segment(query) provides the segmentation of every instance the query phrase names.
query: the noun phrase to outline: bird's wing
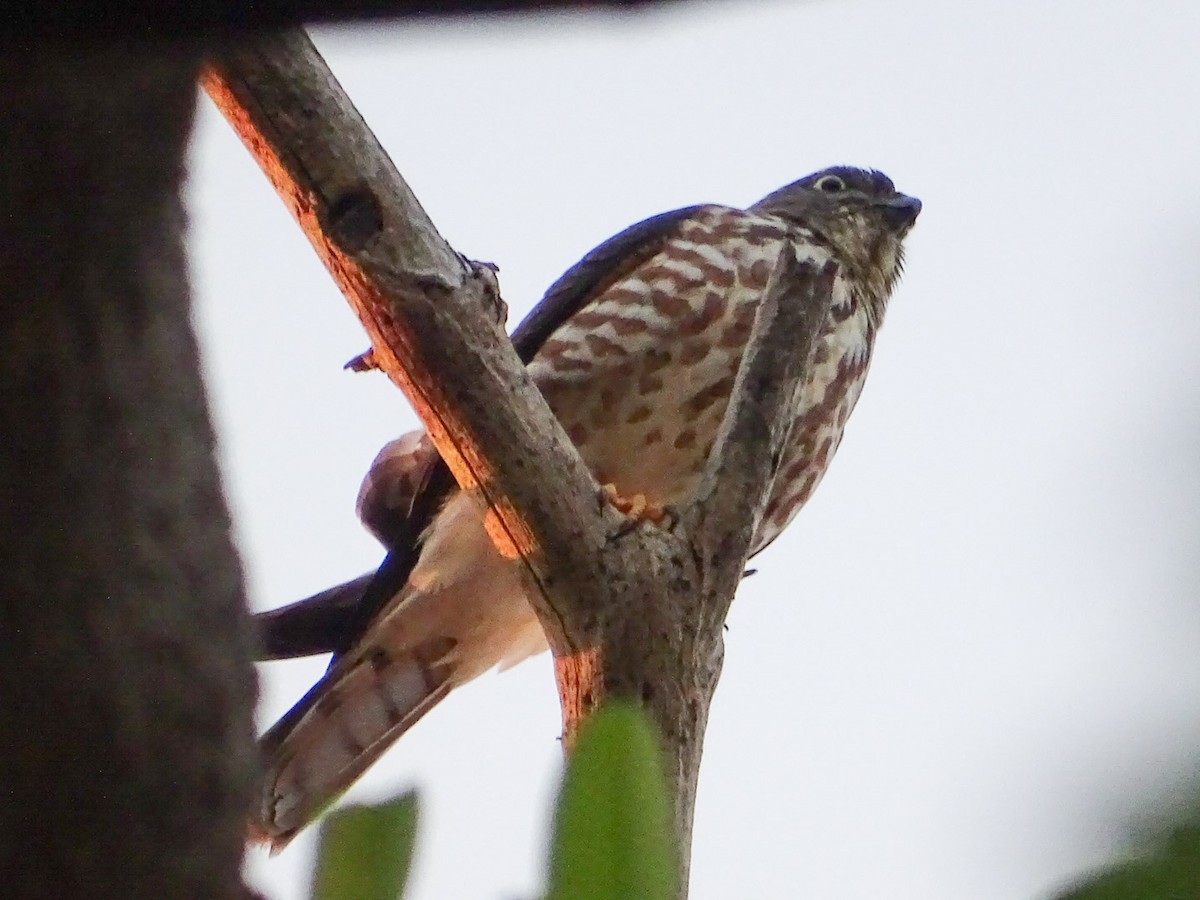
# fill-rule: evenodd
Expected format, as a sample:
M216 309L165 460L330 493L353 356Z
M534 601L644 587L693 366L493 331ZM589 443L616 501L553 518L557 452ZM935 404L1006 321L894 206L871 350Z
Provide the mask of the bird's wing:
M359 577L320 592L312 596L272 610L255 614L254 622L258 635L258 647L257 658L261 661L286 659L327 653L354 640L347 627L356 619L354 615L376 573L367 573Z
M448 480L449 474L424 431L412 431L387 444L375 458L362 485L357 502L359 518L390 552L381 568L297 602L254 616L259 636L259 660L273 660L343 651L350 646L374 613L390 597L375 582L391 583L393 571L401 570L404 578L416 560L416 550L424 523L430 520L446 490L438 491L434 480L440 468Z
M419 556L420 538L456 483L444 462L433 452L428 454L396 455L376 474L374 465L360 496L359 510L369 528L383 541L389 553L377 571L280 608L255 615L262 661L328 653L340 654L352 646L383 606L402 589ZM510 336L519 358L528 365L554 331L604 289L658 252L682 222L706 207L692 206L653 216L630 227L596 247L560 277ZM389 488L388 479L398 479L402 486L397 491ZM368 498L390 496L390 501L377 503ZM375 492L367 488L374 478ZM375 463L385 458L386 447Z
M660 251L664 243L673 236L680 224L707 207L699 205L679 209L657 215L633 225L596 247L563 274L547 291L543 298L513 332L512 341L521 361L528 364L553 332L584 306L588 301Z

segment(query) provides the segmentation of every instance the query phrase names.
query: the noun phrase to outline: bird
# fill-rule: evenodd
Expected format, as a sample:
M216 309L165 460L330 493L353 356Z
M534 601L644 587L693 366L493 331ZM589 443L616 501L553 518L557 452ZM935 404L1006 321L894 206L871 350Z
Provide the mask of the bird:
M628 515L653 521L688 501L717 435L759 307L783 253L836 265L828 309L789 413L792 425L750 552L758 553L778 536L812 495L834 456L865 380L877 332L903 268L904 240L921 212L921 201L897 191L890 178L878 171L835 165L792 182L744 209L714 204L692 206L647 218L598 246L559 278L511 337L533 380L611 502ZM517 565L497 552L484 528L485 510L479 498L458 490L427 434L414 430L383 447L364 479L357 506L359 517L389 552L379 570L257 617L264 660L332 651L333 659L319 682L260 739L266 771L251 818L250 834L277 852L363 773L393 742L454 689L492 668L505 669L547 648L545 636L525 595Z

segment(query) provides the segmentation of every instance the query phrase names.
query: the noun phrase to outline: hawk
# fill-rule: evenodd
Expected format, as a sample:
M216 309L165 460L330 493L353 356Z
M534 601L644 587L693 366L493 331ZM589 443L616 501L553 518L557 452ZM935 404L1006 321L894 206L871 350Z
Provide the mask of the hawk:
M584 460L620 508L637 515L687 501L717 436L757 310L781 255L837 264L829 310L792 408L792 429L751 552L756 553L777 537L814 491L831 461L864 383L874 340L902 268L903 240L922 209L919 200L899 193L881 172L834 166L789 184L746 209L701 204L643 220L595 249L559 279L511 337L519 355ZM378 571L258 618L267 659L333 651L327 674L261 739L268 769L251 829L279 850L450 690L495 667L506 668L547 648L542 631L522 589L516 562L501 557L484 530L484 509L477 498L458 491L425 433L412 432L386 445L372 465L359 496L359 515L390 552Z

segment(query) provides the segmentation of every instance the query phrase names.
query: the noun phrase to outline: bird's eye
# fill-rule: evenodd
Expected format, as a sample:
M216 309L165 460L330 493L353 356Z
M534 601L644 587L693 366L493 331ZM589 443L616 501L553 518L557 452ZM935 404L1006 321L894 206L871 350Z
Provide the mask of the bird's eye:
M816 189L824 192L833 193L842 191L846 189L846 185L842 178L836 175L829 174L823 176L816 181L814 185Z

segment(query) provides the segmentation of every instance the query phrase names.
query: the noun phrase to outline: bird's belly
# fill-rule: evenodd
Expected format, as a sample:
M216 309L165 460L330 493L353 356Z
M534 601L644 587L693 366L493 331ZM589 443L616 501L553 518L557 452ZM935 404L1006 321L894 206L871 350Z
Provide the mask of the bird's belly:
M484 526L485 507L480 499L459 491L450 499L429 528L418 562L407 580L406 595L394 615L394 635L384 641L397 647L434 634L449 638L455 643L449 658L455 684L463 684L498 664L505 668L548 647L539 624L526 598L519 561L505 558L496 549ZM390 627L386 616L382 628Z
M641 494L661 504L683 503L703 470L724 415L739 359L734 350L713 346L701 356L698 343L672 346L658 354L630 357L605 371L599 389L594 381L573 382L558 380L541 385L549 404L600 484L614 484L621 495ZM679 359L689 360L690 364L678 365Z

